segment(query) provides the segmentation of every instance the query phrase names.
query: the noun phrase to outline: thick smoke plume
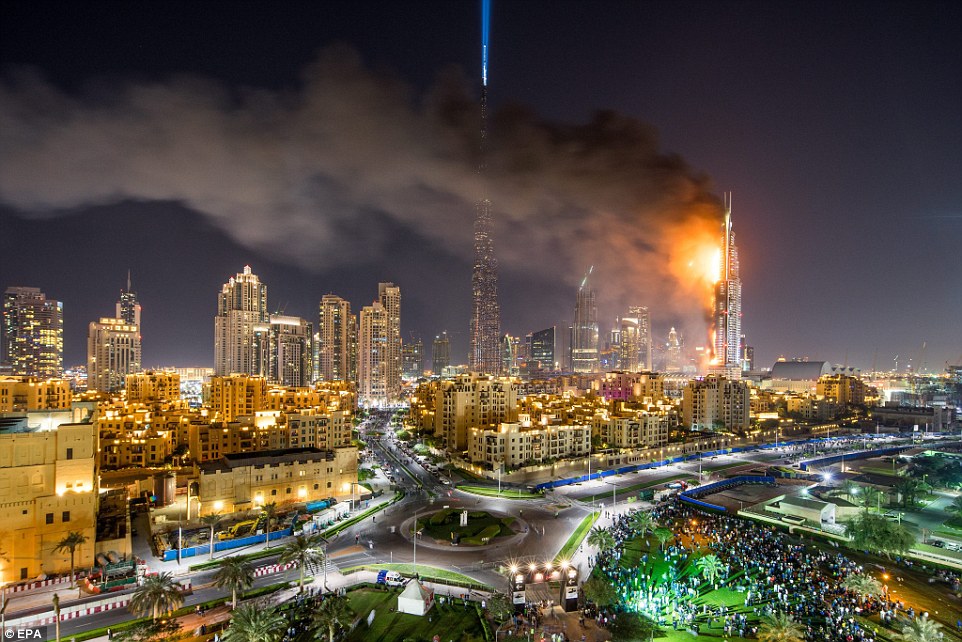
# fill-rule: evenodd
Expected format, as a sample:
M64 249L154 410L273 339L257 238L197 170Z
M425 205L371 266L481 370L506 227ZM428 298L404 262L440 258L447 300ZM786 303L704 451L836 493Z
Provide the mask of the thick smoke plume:
M62 92L31 72L19 71L0 81L0 200L25 212L54 214L63 209L128 200L178 200L202 214L241 243L314 270L368 260L386 249L390 239L378 234L378 221L391 220L455 254L471 257L474 203L485 190L477 172L479 114L475 90L455 72L445 74L426 97L418 97L401 81L366 68L355 53L343 47L324 50L295 91L233 90L209 80L184 77L161 83L100 84L79 96ZM653 129L626 116L603 111L579 126L548 123L527 109L509 107L490 117L487 190L497 222L495 241L502 269L577 284L587 266L594 263L598 295L614 309L646 304L666 315L703 318L707 290L702 270L692 268L691 259L718 238L719 205L704 177L695 174L679 157L661 152Z

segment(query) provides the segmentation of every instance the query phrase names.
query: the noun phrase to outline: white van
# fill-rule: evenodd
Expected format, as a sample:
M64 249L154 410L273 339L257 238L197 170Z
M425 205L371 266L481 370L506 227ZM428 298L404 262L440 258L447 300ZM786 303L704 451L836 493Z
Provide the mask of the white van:
M393 587L397 587L404 586L405 580L401 574L395 571L390 571L382 570L378 572L376 583L378 584L382 584Z

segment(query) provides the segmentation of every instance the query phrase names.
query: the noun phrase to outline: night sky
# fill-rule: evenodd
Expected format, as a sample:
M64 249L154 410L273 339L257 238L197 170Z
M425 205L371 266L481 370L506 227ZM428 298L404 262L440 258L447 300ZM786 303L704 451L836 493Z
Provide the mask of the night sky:
M477 2L40 2L32 0L0 4L0 286L36 286L64 302L66 365L85 362L87 322L112 313L129 267L143 307L144 364L211 365L216 295L224 281L248 263L268 286L270 307L316 321L320 295L335 291L358 308L376 298L378 281L393 281L402 287L402 335L430 339L443 329L451 334L457 359L466 361L474 201L483 192L493 199L501 279L502 331L522 335L572 318L576 285L593 263L603 332L628 304L650 306L657 340L663 341L671 324L683 329L691 346L707 341L705 284L686 272L685 256L715 234L722 192L730 190L743 279L743 328L762 368L783 354L885 370L922 359L930 372L962 359L962 8L958 2L494 2L489 57L489 184L476 177L481 13Z

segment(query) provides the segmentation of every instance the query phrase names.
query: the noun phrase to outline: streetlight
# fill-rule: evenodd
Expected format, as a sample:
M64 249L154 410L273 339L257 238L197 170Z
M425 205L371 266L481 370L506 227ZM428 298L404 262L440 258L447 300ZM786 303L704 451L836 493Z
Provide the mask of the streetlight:
M415 516L414 524L413 545L413 566L415 578L417 578L416 559L416 545L418 537L420 532L418 528L418 519L419 511L416 511Z
M616 509L616 495L617 485L613 482L605 480L601 480L606 484L612 485L612 495L613 499L612 504L612 515L614 520L614 513Z

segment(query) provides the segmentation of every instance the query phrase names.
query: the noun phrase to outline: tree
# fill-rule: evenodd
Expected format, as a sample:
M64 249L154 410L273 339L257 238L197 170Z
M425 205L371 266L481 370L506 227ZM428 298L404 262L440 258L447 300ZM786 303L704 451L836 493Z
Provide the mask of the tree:
M864 508L868 511L873 507L880 509L884 497L884 493L875 487L867 486L862 489L862 499Z
M614 537L609 530L601 527L594 527L589 533L586 540L588 544L597 547L600 551L605 552L615 547L615 542Z
M917 479L909 477L901 479L895 484L894 488L899 494L901 498L901 505L905 507L915 506L916 498L922 486L922 482Z
M864 597L872 597L880 595L884 592L881 582L875 578L868 575L852 573L848 575L842 583L842 585L846 590L857 594Z
M236 609L233 613L229 628L225 632L223 638L224 642L281 642L288 628L287 618L274 607L247 603Z
M724 564L715 554L710 554L702 557L696 561L696 565L700 573L707 579L710 584L714 585L716 578L724 571Z
M619 597L618 591L607 578L594 573L583 584L582 589L585 599L595 604L600 607L607 607L615 605L618 601Z
M55 615L55 638L56 642L60 642L60 626L61 614L60 599L57 593L54 593L52 597L52 602Z
M272 521L273 521L277 514L277 506L276 502L268 502L262 507L263 513L266 517L266 547L270 549L270 537Z
M253 567L242 558L238 556L229 556L223 560L213 579L214 585L220 588L228 588L232 594L232 608L236 610L238 593L251 587L255 581Z
M666 543L673 538L674 535L671 529L664 527L658 527L653 530L653 535L657 538L660 544L660 549L663 550Z
M851 480L847 480L843 483L842 490L842 494L851 502L857 504L861 489L860 485Z
M181 587L174 579L171 573L164 573L146 577L140 587L136 588L128 608L135 614L141 616L149 614L155 621L161 616L171 612L183 605L184 599Z
M610 622L609 629L612 634L613 642L634 642L640 640L650 640L657 628L654 622L640 614L632 612L626 612L622 613L618 613L617 617Z
M279 560L281 564L292 563L299 568L299 589L303 590L302 586L305 568L309 566L319 566L325 562L325 555L323 551L324 541L320 536L302 536L296 537L283 548Z
M77 531L71 531L64 538L60 540L54 548L55 552L70 552L70 574L71 588L75 587L74 575L75 563L75 555L76 549L88 541L88 537Z
M508 596L502 593L496 593L487 598L487 610L491 617L499 626L511 618L513 611L513 606Z
M957 514L962 518L962 495L957 495L950 504L946 506L946 511L953 512Z
M916 617L910 622L904 625L901 632L897 637L904 642L940 642L942 639L942 633L940 632L941 624L929 619L927 613L920 617Z
M892 553L901 553L909 549L915 543L915 536L902 524L897 524L879 515L862 512L846 524L846 534L851 540L853 546L865 550L874 550L882 552L889 558Z
M655 526L655 522L650 513L651 512L639 510L633 513L629 519L629 523L632 528L640 534L644 534L649 529Z
M315 636L322 641L326 633L328 642L334 642L335 634L340 630L346 629L353 621L354 615L346 598L335 594L328 594L316 609L312 621L312 627L315 631Z
M786 613L780 613L764 617L757 633L757 639L761 642L803 642L805 634L801 625L790 615Z
M180 631L180 626L174 618L167 620L148 620L136 621L128 627L114 634L113 639L117 642L163 642L169 640Z
M209 558L212 561L214 549L214 535L216 526L223 520L219 514L214 513L200 517L200 521L209 527L210 533Z

